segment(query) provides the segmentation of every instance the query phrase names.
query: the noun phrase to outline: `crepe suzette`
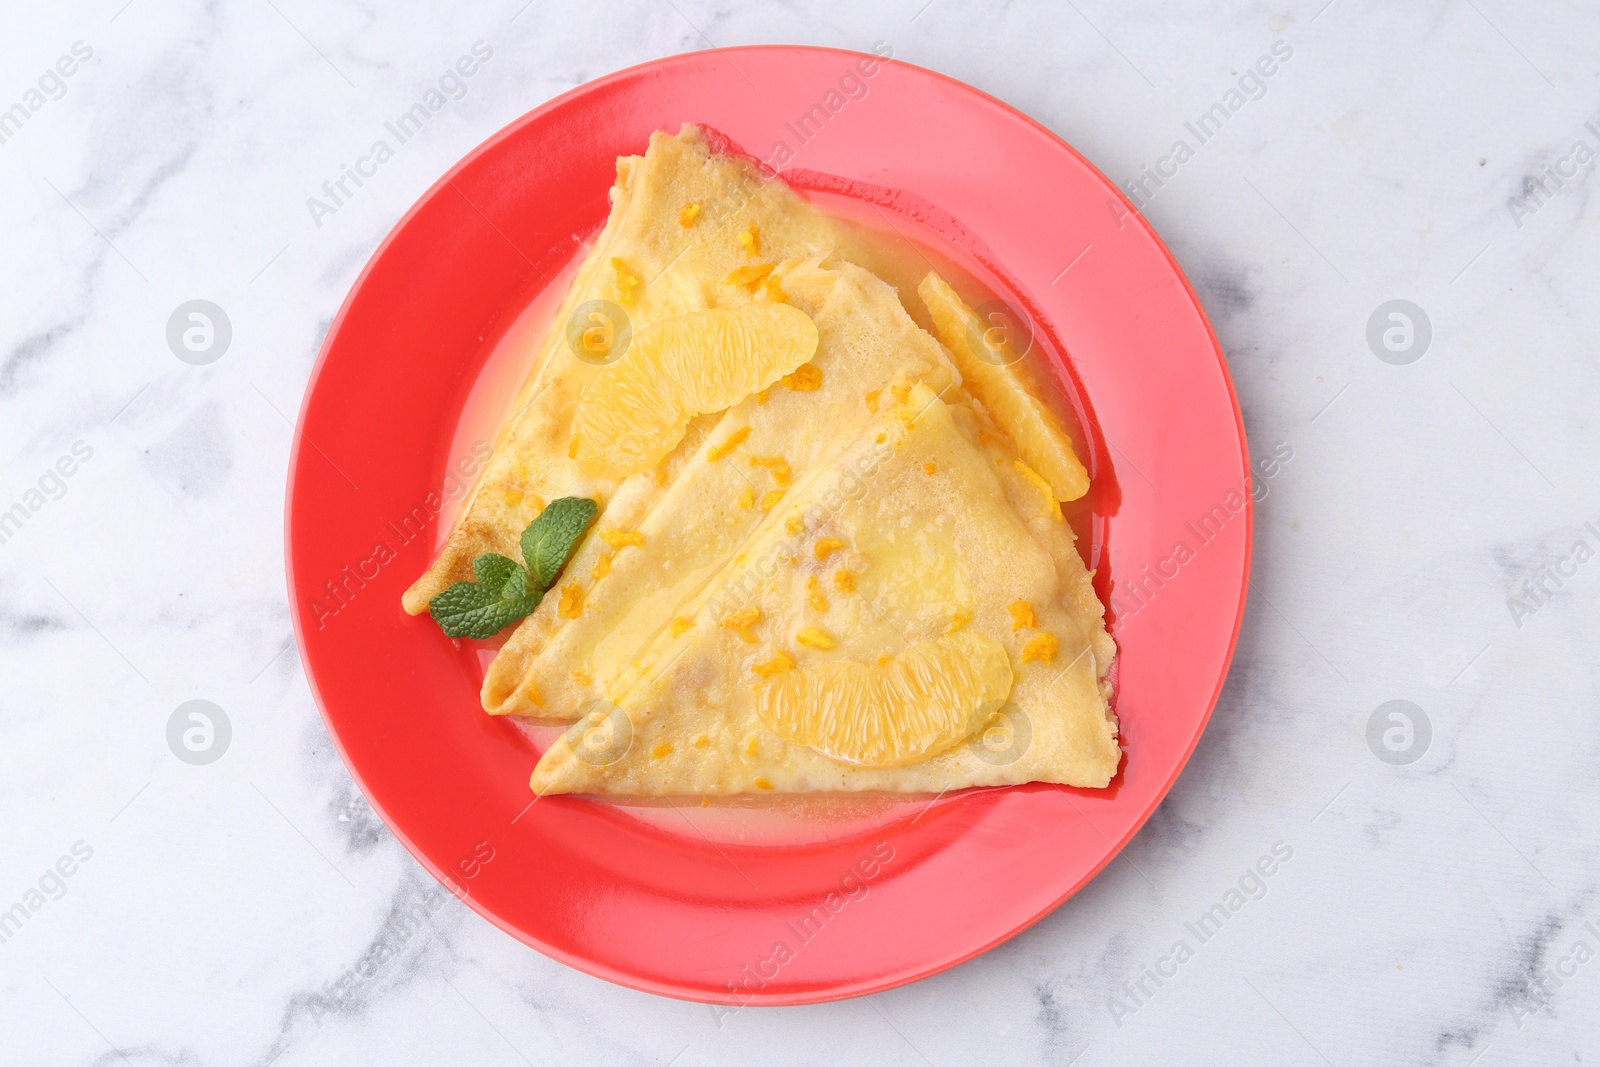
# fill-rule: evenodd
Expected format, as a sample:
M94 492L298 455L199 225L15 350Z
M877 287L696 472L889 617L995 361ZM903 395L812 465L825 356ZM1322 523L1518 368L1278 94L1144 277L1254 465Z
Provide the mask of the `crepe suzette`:
M878 789L918 791L1035 780L1104 785L1120 758L1104 675L1114 653L1086 572L1056 502L1082 495L1088 481L1059 422L1017 373L1015 354L995 345L950 286L931 274L919 289L943 346L915 325L891 287L820 248L859 246L782 186L708 150L695 131L656 137L644 158L621 160L612 218L577 275L562 316L596 292L628 300L640 327L632 350L614 361L585 359L553 336L496 460L436 566L407 595L412 610L489 546L512 544L527 517L558 491L592 496L603 510L553 595L525 620L491 665L482 696L489 711L581 720L541 761L531 783L537 791L654 795ZM642 294L623 263L664 272ZM700 217L725 221L684 241Z
M482 696L487 711L574 719L585 700L601 696L636 668L636 656L658 631L683 624L679 604L692 597L785 498L792 486L835 442L840 427L865 412L868 399L887 398L892 384L922 381L943 389L959 379L944 349L910 320L893 289L857 266L811 260L779 263L770 275L789 306L808 315L818 331L815 357L770 389L748 396L722 413L641 518L607 512L569 565L565 584L578 592L548 599L502 648L486 675Z
M473 559L486 552L514 554L520 533L550 500L569 495L594 498L605 508L642 514L683 448L664 458L668 470L643 476L624 488L623 478L584 470L571 455L575 413L583 390L653 326L761 291L758 263L825 253L838 245L838 228L779 182L765 180L751 162L712 152L699 128L687 126L677 135L653 134L644 155L619 158L608 220L578 269L519 398L475 490L429 570L403 595L403 608L415 615L428 610L430 600L453 583L473 578ZM685 433L692 440L701 427L692 424Z
M599 702L543 755L531 779L534 791L656 795L879 790L917 792L1038 780L1103 787L1114 773L1120 756L1103 673L1115 651L1101 624L1101 608L1057 506L968 406L946 403L919 383L898 391L879 413L861 420L832 455L813 466L712 580L679 611L687 625L659 631L640 657L645 670Z

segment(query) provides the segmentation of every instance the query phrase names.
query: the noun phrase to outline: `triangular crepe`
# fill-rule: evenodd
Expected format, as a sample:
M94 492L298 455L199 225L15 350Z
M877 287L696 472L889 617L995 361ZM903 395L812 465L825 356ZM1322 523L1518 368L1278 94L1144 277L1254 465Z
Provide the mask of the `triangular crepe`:
M519 534L549 500L568 495L594 497L604 509L619 505L638 518L671 473L637 475L625 492L616 480L586 476L568 455L573 417L580 391L600 370L599 362L579 357L568 338L568 322L587 301L603 300L622 308L634 333L676 315L750 297L745 288L725 280L738 268L827 253L838 245L838 227L810 207L781 182L766 180L749 161L712 153L698 128L687 126L676 136L654 133L644 156L619 158L609 219L575 276L529 380L476 489L433 565L403 596L403 607L414 615L427 611L429 599L455 581L472 580L472 559L484 552L516 556ZM694 449L694 432L667 461L669 466Z
M832 454L813 464L717 574L679 608L687 625L662 629L641 654L636 673L619 681L541 758L530 783L538 794L582 792L645 796L747 794L870 790L921 792L1037 781L1096 787L1109 783L1120 758L1104 675L1114 654L1090 580L1052 495L990 433L988 421L961 401L949 406L922 385L895 388L878 413L841 431ZM975 701L966 724L927 758L868 766L793 740L793 722L774 727L772 687L821 676L818 671L922 670L934 646L985 662L991 683L997 668L1008 689ZM935 691L950 678L923 678ZM832 730L849 748L850 730Z
M483 688L483 706L490 711L572 720L583 702L602 693L628 671L643 646L680 616L679 604L696 593L838 437L840 427L890 403L891 383L922 381L943 389L958 377L941 346L912 322L892 288L856 266L807 260L780 264L772 275L788 303L812 316L820 338L815 356L801 373L730 408L700 441L644 516L618 496L568 567L563 584L579 587L582 607L552 596L514 633L490 667Z

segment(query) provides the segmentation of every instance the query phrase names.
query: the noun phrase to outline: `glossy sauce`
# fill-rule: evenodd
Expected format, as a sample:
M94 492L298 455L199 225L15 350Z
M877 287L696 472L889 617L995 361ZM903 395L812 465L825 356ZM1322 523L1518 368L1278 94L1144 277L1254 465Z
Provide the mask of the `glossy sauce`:
M501 436L515 411L528 400L526 394L556 313L590 244L575 245L573 256L516 317L494 345L469 391L446 453L451 460L472 454L477 441L487 441L499 449ZM448 502L440 514L435 541L435 556L446 541L467 495L463 494L457 501Z

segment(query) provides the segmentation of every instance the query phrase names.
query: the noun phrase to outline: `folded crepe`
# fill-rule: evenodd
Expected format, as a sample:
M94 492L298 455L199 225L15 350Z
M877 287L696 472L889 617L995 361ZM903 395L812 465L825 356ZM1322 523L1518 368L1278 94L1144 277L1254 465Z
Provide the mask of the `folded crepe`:
M579 594L548 598L514 633L489 668L481 693L488 711L571 720L585 701L601 695L632 668L638 653L653 637L680 617L679 604L696 594L838 436L840 427L886 403L895 384L922 381L942 390L960 378L940 345L911 321L893 289L856 266L812 259L782 263L771 273L789 305L810 315L819 336L814 356L801 372L729 408L674 471L665 490L649 493L649 511L612 504L567 569L565 584L577 585Z
M427 611L429 600L454 582L472 580L472 559L487 551L515 556L519 534L552 498L583 496L637 518L670 479L671 470L637 475L638 484L624 487L625 479L587 472L571 455L574 420L583 388L626 352L620 342L683 314L763 296L761 267L792 258L822 255L839 245L838 226L808 206L783 183L765 179L750 161L711 152L700 129L686 125L678 135L652 134L646 154L619 158L609 218L581 265L482 477L431 567L402 597L403 608L414 615ZM666 463L670 469L705 427L697 422Z
M1089 480L1060 421L1035 391L1016 351L936 273L921 280L919 305L903 304L916 275L862 232L833 222L748 162L715 153L693 126L675 135L655 134L644 156L619 158L610 217L576 274L490 463L433 565L403 597L415 614L450 583L473 578L473 558L490 551L516 557L520 534L549 501L569 495L595 499L600 512L547 597L519 625L492 661L480 694L486 711L574 722L541 759L531 781L535 791L655 796L851 790L925 791L1035 781L1104 786L1120 760L1106 677L1115 650L1059 502L1082 496ZM856 263L890 264L903 293Z
M948 405L923 384L897 387L877 414L866 412L831 453L812 465L719 570L638 655L638 670L614 683L540 759L530 783L539 794L716 795L868 790L918 792L1039 781L1095 787L1109 783L1120 757L1104 674L1114 654L1090 580L1052 494L992 435L993 424L962 402Z

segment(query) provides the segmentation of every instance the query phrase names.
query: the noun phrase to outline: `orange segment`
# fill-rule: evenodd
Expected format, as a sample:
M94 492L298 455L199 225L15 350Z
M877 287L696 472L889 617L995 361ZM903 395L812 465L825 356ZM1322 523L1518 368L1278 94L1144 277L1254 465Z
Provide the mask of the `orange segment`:
M1089 479L1058 416L1028 389L1019 372L1019 357L1002 340L995 349L988 347L987 340L995 331L987 332L975 313L938 274L930 272L917 289L931 315L940 340L951 352L968 389L1013 443L1025 464L1040 476L1045 488L1057 502L1077 499L1088 492Z
M832 758L868 767L890 767L920 761L959 744L983 722L981 711L1004 701L1012 688L1013 674L1006 652L998 642L977 633L963 632L913 644L897 656L874 665L838 658L803 670L789 670L770 679L757 690L757 712L764 723L786 741L812 748Z
M723 410L768 387L813 357L818 343L817 327L806 314L786 304L754 303L727 308L714 308L680 315L640 330L624 357L604 367L582 392L576 414L570 454L586 474L617 479L653 467L682 440L692 417Z

